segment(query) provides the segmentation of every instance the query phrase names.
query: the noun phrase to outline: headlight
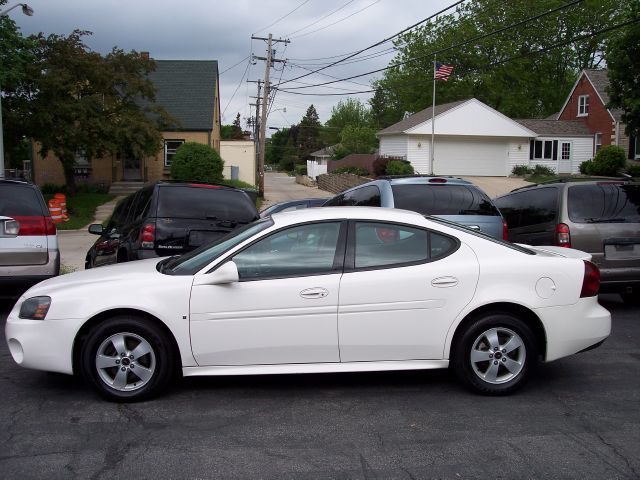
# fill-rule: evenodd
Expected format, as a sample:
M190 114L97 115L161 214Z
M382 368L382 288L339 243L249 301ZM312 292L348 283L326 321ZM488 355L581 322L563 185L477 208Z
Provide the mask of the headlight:
M49 309L51 302L51 298L47 296L40 296L27 299L20 307L19 318L23 319L42 320L44 319Z

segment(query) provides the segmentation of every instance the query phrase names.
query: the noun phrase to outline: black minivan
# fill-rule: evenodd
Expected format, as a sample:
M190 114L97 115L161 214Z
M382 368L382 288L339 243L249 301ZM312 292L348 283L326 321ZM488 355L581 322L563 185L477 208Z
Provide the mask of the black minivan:
M143 188L122 200L117 206L106 227L99 224L89 225L89 232L100 236L88 252L85 261L85 268L148 258L181 254L213 241L235 229L260 218L255 205L244 191L227 186L198 183L174 182L158 182Z

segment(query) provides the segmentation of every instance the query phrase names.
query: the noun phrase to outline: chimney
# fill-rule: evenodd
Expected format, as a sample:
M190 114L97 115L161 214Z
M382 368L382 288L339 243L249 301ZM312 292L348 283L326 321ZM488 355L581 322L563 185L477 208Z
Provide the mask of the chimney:
M141 57L145 60L149 60L150 59L149 52L147 51L144 51L140 52Z

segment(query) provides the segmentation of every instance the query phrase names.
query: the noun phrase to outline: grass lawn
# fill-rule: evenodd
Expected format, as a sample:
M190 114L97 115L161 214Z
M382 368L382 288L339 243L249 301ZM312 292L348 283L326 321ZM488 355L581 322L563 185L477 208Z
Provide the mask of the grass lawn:
M80 229L84 227L94 220L95 214L97 207L115 198L114 195L99 193L80 193L73 196L67 196L67 208L70 221L56 224L57 230L69 230ZM54 197L52 194L44 195L46 201Z

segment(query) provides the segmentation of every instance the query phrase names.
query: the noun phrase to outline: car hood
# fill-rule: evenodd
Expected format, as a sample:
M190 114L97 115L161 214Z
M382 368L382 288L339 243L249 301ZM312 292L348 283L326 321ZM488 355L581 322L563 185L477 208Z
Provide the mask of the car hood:
M158 272L156 266L161 259L157 258L143 260L123 263L114 265L95 268L62 275L48 279L35 285L24 294L25 297L30 297L42 294L43 295L58 290L71 288L75 286L86 286L92 284L105 284L115 282L122 282L131 283L137 277L147 276L154 273L161 276L162 274Z

